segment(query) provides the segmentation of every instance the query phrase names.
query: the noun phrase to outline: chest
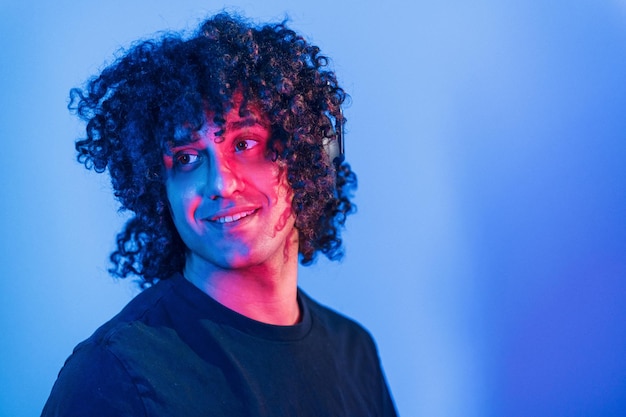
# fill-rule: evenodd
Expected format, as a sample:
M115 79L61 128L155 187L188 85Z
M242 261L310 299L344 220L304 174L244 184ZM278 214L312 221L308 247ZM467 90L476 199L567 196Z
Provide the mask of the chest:
M149 415L220 416L319 416L372 415L376 407L375 401L380 390L375 353L369 352L366 346L352 342L349 347L323 335L312 335L300 341L281 342L259 339L217 328L206 330L197 335L182 338L175 332L153 332L135 349L129 350L124 356L125 364L136 384Z

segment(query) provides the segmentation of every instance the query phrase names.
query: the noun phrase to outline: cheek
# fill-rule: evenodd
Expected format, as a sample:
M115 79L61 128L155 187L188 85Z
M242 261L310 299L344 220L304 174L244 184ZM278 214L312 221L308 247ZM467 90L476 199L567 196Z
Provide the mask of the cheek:
M275 203L280 200L284 200L287 196L291 194L291 188L288 183L286 176L286 168L282 168L276 163L260 166L248 176L254 182L254 186L268 196L271 201Z
M277 191L277 198L284 201L290 205L293 199L293 190L287 179L287 174L286 169L281 169L277 171L274 187Z
M265 177L260 177L267 179L263 182L263 186L269 199L275 210L275 214L279 219L279 228L282 228L292 222L293 212L292 208L293 194L293 190L288 182L286 168L281 168L275 165L271 171L272 172L267 172Z
M200 198L193 188L187 187L175 181L168 181L166 185L167 196L174 220L178 227L181 222L188 222L194 218L197 209L201 202Z
M173 168L173 160L172 156L166 154L164 155L163 156L163 162L165 167L167 171L171 171Z
M201 202L200 198L196 196L194 196L184 200L183 204L183 208L185 212L185 218L191 220L195 219L195 214Z

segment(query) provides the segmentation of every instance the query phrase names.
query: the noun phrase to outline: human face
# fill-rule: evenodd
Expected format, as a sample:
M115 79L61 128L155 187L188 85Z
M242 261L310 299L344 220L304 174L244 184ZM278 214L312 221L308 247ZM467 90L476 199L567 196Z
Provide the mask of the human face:
M167 175L165 186L175 226L188 249L187 263L225 270L239 269L274 262L284 262L287 255L297 258L297 234L294 227L295 218L291 210L292 191L286 180L285 169L268 155L269 125L266 118L253 106L245 116L239 116L238 105L225 115L225 123L220 128L212 122L214 116L208 113L206 126L194 135L189 143L172 146L164 156Z

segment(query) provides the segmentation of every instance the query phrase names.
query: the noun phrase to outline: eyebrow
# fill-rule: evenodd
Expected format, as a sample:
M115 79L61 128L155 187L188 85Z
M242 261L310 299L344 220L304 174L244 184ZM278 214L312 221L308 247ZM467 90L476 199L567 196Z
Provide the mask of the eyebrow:
M216 136L221 136L228 130L236 130L250 127L259 126L265 128L269 128L270 124L263 119L259 119L253 115L246 115L246 116L238 120L226 123L222 127L216 134ZM198 132L195 132L181 139L169 141L166 147L170 150L200 141L200 137L194 134Z
M226 130L241 129L247 127L258 126L266 128L270 125L264 121L252 115L248 115L241 119L231 122L226 123L222 130Z
M200 142L200 137L199 137L195 135L191 135L189 136L175 140L170 140L166 142L166 150L170 151L174 149L198 142L199 140Z

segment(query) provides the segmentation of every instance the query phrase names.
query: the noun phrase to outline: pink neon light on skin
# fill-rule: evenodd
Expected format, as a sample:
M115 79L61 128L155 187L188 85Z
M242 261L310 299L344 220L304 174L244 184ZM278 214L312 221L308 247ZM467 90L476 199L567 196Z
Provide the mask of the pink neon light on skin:
M249 105L249 114L241 117L238 110L240 98L236 96L234 109L225 114L225 124L221 128L210 122L192 138L191 143L173 147L164 156L167 177L165 185L175 225L188 250L184 272L185 277L224 305L252 318L274 324L294 324L299 314L296 300L298 235L294 225L295 219L291 209L292 191L286 180L285 169L277 162L268 157L267 146L270 136L269 124L256 107ZM208 114L207 121L213 121L212 115ZM222 129L222 135L215 136Z

